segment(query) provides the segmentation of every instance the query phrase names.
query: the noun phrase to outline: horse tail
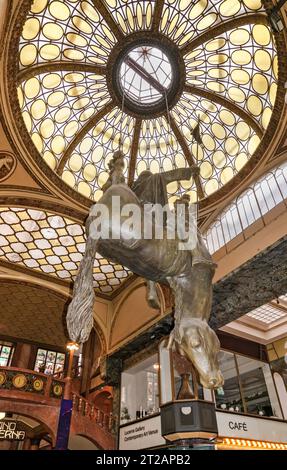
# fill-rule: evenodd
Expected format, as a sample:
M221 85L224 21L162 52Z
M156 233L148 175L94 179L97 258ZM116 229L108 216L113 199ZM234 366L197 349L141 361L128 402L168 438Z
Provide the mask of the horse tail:
M74 285L73 294L73 298L68 308L67 316L66 318L68 331L70 339L78 343L83 343L87 341L93 326L93 310L95 298L93 283L93 271L94 261L96 254L97 244L95 240L88 236L87 240L85 253L80 265L79 270Z

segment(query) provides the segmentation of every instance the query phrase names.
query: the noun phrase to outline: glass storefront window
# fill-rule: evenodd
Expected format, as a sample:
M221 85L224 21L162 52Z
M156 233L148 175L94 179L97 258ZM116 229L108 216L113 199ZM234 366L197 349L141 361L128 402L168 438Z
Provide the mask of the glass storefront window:
M35 371L44 373L48 375L60 374L64 371L65 359L65 354L59 352L47 350L40 348L38 350L34 369Z
M0 342L0 366L5 367L10 366L14 350L14 348L12 343L4 342Z
M158 355L156 354L126 370L122 373L121 388L121 424L148 416L159 412L159 399L158 376L158 371L159 367L158 362Z
M263 362L240 355L224 351L221 351L219 357L219 363L225 381L224 386L215 391L216 405L218 409L235 412L239 412L263 416L269 416L282 417L281 411L271 373L269 365Z
M219 388L215 392L216 404L219 409L240 412L244 412L243 405L240 390L239 382L234 354L224 351L220 351L219 356L219 365L224 378L224 386Z

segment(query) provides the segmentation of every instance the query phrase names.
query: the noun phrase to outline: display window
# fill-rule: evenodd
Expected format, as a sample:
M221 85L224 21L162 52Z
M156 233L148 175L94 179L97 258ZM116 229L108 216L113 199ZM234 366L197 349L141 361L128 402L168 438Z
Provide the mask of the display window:
M153 415L159 412L159 387L158 374L159 366L158 355L156 354L148 358L127 369L122 373L121 384L121 424L122 424L149 416Z
M40 348L37 353L34 370L38 372L44 373L48 375L60 374L64 371L65 359L65 354L59 352L47 350Z
M220 366L224 379L224 386L215 391L215 395L216 405L218 409L269 417L282 417L282 415L269 364L240 355L224 351L221 351L219 357Z
M5 367L10 366L11 364L13 354L14 350L14 346L12 343L4 342L0 342L0 366Z

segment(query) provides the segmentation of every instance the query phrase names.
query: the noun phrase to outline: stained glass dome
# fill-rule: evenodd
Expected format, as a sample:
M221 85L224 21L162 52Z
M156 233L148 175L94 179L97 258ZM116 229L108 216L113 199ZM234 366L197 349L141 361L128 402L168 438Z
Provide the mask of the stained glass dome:
M195 164L200 165L200 177L196 180L169 184L168 190L171 203L181 192L188 192L194 202L196 197L205 198L217 191L234 177L252 157L261 141L271 118L277 91L278 65L275 45L264 8L259 0L64 0L34 0L26 19L19 45L18 96L24 122L34 144L46 163L70 186L89 199L98 200L102 193L101 189L108 177L108 164L114 151L122 147L126 161L126 177L130 184L141 172L148 169L155 173ZM202 140L200 146L194 138L193 131L198 121Z

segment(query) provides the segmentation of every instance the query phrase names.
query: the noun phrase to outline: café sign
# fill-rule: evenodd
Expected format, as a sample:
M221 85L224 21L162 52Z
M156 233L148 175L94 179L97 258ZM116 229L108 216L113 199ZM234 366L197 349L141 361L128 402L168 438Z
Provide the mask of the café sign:
M19 428L19 424L17 421L9 420L0 420L0 440L6 440L21 441L25 439L26 434L24 430L20 429Z

